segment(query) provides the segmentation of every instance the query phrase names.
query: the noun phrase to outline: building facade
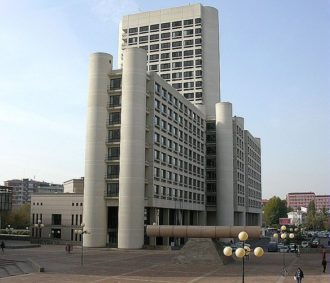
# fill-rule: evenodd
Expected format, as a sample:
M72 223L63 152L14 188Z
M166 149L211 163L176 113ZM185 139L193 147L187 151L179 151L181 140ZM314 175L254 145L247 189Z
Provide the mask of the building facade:
M63 185L57 184L53 184L46 182L42 181L38 181L30 179L25 178L23 179L16 179L5 181L3 185L12 187L12 194L13 192L12 201L13 207L17 206L15 207L25 204L31 204L31 194L38 192L42 193L53 192L63 192Z
M292 208L295 210L302 207L308 208L308 206L311 201L315 201L316 209L321 211L324 207L328 212L330 209L330 195L317 195L313 192L297 192L295 193L288 193L286 197L287 202L287 206Z
M84 221L89 232L84 239L84 246L99 247L115 242L119 248L141 248L145 242L144 235L144 226L150 224L189 225L261 225L261 180L260 141L244 129L244 120L233 116L231 103L220 102L219 31L218 14L216 9L198 4L131 15L123 17L119 30L119 70L113 70L113 59L110 54L96 53L91 55L90 60L85 166ZM168 244L174 240L170 238L157 238L150 244ZM236 133L236 125L240 126L240 131Z
M10 211L12 208L12 187L4 186L0 186L0 211ZM1 222L0 225L1 227Z

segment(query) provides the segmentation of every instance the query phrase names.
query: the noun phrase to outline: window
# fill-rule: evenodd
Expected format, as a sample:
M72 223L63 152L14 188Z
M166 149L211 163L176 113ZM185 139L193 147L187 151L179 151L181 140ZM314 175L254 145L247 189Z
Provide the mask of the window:
M180 72L176 73L172 73L172 78L173 80L177 79L181 79L182 77L182 73Z
M188 61L184 61L184 67L193 67L194 63L194 61L192 60Z
M184 72L184 78L189 78L193 77L193 71L188 71Z
M110 90L122 89L121 88L121 78L114 78L110 80Z
M155 92L160 93L161 88L159 84L157 83L155 83Z
M178 90L182 88L182 83L174 83L173 85L172 83L173 88L177 89Z
M110 125L115 124L121 123L120 122L121 119L120 112L113 112L109 114L109 123Z
M184 57L190 57L194 55L194 51L192 50L187 50L185 51L184 52Z
M170 58L170 53L165 53L161 54L161 60L169 60Z
M119 176L119 165L115 164L108 165L107 170L107 174L108 178L118 178Z
M117 95L115 96L110 96L110 100L109 105L112 107L120 106L121 104L121 96Z
M110 197L118 197L119 195L119 183L108 183L107 186L107 196Z
M201 55L202 53L202 49L196 49L195 52L196 57L197 55Z
M148 41L148 36L143 36L139 37L139 43L146 42Z
M201 77L202 75L202 70L196 70L196 77Z
M182 31L174 31L176 32L172 32L172 38L175 38L183 36L182 35Z
M201 28L196 28L195 31L196 36L197 35L201 34L202 31Z
M166 64L161 64L160 67L161 70L165 70L170 69L170 65L171 67L170 63L164 63Z
M196 88L202 88L202 81L197 81L196 84Z
M61 225L61 214L52 214L52 225Z
M184 93L184 97L187 99L193 99L194 97L194 93Z
M115 130L110 130L108 133L108 141L110 142L119 141L120 139L120 129L113 129Z
M149 60L152 61L157 61L159 58L159 54L152 54L151 56L150 54Z
M155 51L159 49L159 44L152 44L154 45L150 45L150 51Z
M170 74L161 74L161 77L165 80L169 80L170 78Z
M182 47L182 41L175 41L177 42L172 42L172 48L177 48Z
M154 133L154 142L159 143L160 141L160 135L158 133Z
M182 62L174 62L173 61L172 66L173 69L178 68L182 68Z
M188 19L190 20L184 20L184 24L185 26L189 25L193 25L193 19Z
M154 158L155 160L159 160L160 158L160 151L156 150L154 150Z
M154 35L150 35L150 41L154 41L159 40L159 34L152 34Z
M170 43L162 43L161 45L161 49L164 50L171 48L170 47Z
M153 24L155 25L151 25L150 28L150 32L157 31L159 30L159 24Z
M170 39L170 32L165 32L167 33L162 33L161 36L162 41L163 40Z
M201 66L202 64L202 59L197 59L199 60L196 60L195 64L196 62L196 66Z
M187 47L188 46L192 46L193 44L193 40L185 40L184 42L184 46Z
M144 33L149 31L149 26L143 26L139 28L140 33Z
M201 24L201 18L196 18L195 20L195 24Z
M172 57L173 59L177 58L181 58L182 56L182 51L178 51L176 52L172 52Z
M174 21L176 22L172 22L172 28L177 28L182 26L182 21Z
M137 27L135 28L129 28L129 34L137 33L138 32L138 28Z
M196 40L195 38L195 45L201 45L202 41L202 39L201 38L197 38Z
M170 23L169 22L167 23L162 23L161 25L161 29L163 30L171 28L170 27Z
M184 87L185 89L189 88L193 88L194 86L194 82L186 82L185 84L184 82Z
M137 42L137 37L131 37L133 38L129 38L128 42L130 46L131 45L138 43Z
M158 64L153 64L155 65L149 65L149 70L152 71L157 71L158 69Z
M120 156L120 147L111 147L109 148L108 149L108 156L109 160L118 160Z
M189 36L193 36L194 32L194 30L192 29L188 29L190 30L184 30L183 34L185 37Z

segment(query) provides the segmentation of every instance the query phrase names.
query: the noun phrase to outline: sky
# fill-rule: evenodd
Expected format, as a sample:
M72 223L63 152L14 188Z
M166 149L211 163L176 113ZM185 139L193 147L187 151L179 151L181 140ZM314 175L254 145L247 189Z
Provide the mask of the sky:
M215 7L219 10L220 29L221 100L232 102L234 115L245 117L245 126L254 136L262 138L262 176L263 198L269 198L275 195L284 198L288 192L299 192L312 191L318 194L330 194L330 188L330 38L330 0L218 0L214 1L200 1L202 5ZM117 65L118 24L123 15L185 5L190 2L180 0L154 1L120 0L0 0L0 184L9 179L30 178L55 183L62 183L67 180L84 176L84 156L88 65L89 55L94 52L106 52L112 54Z

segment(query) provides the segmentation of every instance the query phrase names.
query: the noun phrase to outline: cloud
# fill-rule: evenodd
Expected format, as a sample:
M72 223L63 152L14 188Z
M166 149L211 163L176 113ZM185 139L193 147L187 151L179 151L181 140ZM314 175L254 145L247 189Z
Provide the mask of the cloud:
M129 14L137 12L139 12L139 6L137 2L138 1L130 0L95 0L93 1L92 2L92 11L103 21L107 23L107 22L111 22L117 24L118 24L123 16Z

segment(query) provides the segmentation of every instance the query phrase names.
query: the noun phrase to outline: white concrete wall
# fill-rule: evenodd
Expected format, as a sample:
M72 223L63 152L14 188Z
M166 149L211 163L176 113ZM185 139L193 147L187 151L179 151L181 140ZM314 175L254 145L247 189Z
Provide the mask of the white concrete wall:
M144 241L144 198L145 176L145 143L146 119L146 50L135 48L129 48L124 51L123 65L122 88L121 134L120 149L119 200L118 248L142 248Z
M84 246L89 247L102 247L106 245L107 225L107 211L104 197L105 193L105 177L106 173L105 156L107 152L106 143L107 130L106 125L108 114L106 105L108 100L107 87L109 83L109 75L112 70L112 55L104 53L95 53L90 56L89 77L89 84L87 114L87 125L85 157L85 177L84 200L84 221L86 229L89 233L84 235Z
M227 102L216 103L216 146L217 178L217 210L216 214L217 218L217 225L224 226L229 225L233 225L234 221L234 207L233 176L233 140L232 117L232 104Z

